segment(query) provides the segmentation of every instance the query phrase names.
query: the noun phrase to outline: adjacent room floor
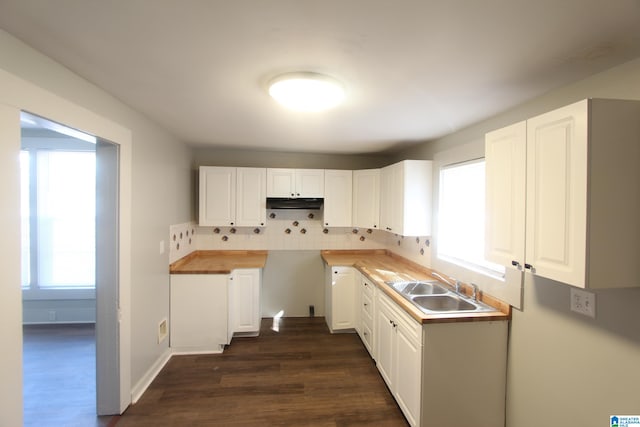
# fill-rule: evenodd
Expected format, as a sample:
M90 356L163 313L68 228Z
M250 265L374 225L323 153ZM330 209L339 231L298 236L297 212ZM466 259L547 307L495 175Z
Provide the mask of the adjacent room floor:
M93 324L78 324L76 325L31 325L23 327L24 405L24 426L86 427L107 426L112 417L96 417L95 349L95 329Z
M174 356L161 372L138 402L127 410L117 421L117 427L146 426L390 426L407 426L406 421L379 374L375 365L356 334L330 334L323 318L284 318L274 323L273 319L263 319L259 338L235 338L222 355L202 355Z

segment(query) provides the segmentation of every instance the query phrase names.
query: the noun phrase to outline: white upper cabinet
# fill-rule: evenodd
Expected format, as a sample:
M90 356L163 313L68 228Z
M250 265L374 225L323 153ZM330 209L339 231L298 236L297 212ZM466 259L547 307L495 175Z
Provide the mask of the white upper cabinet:
M537 275L582 288L608 288L640 286L635 264L640 256L640 230L637 226L637 213L640 208L640 193L636 188L640 178L640 126L640 102L595 99L582 101L526 120L526 138L522 138L522 124L501 130L487 134L487 257L503 264L521 266ZM518 196L522 170L526 170L525 201ZM523 239L526 243L524 257L521 248ZM526 216L521 210L526 203ZM521 153L526 146L526 156Z
M485 166L486 180L485 203L485 256L487 260L505 267L505 285L492 290L493 294L517 308L522 306L524 278L525 238L526 150L526 120L489 133L485 136Z
M199 168L199 226L231 226L235 225L236 206L236 168L232 167L210 167L204 166Z
M425 160L406 160L381 169L380 198L380 226L386 231L405 236L431 236L432 182L432 162Z
M199 226L264 226L266 222L266 207L265 186L266 168L250 168L216 167L202 166L199 170Z
M264 226L266 223L266 168L237 168L236 221L236 226Z
M367 170L361 170L353 171L353 202L352 225L358 227L375 229L379 228L380 220L380 169L371 169Z
M267 197L295 198L299 197L324 198L324 170L320 169L298 169L276 168L269 168L267 171Z
M514 259L517 263L524 263L525 242L524 234L526 179L526 120L510 126L488 133L485 138L486 206L486 256L488 261L507 266L511 266Z
M328 227L351 227L352 223L352 170L324 170L324 177L325 180L324 187L325 192L324 197L324 210L323 217L324 225Z
M525 267L532 270L537 275L581 287L586 287L585 277L587 217L588 101L583 101L527 120L527 214L530 219L526 224L526 238Z
M324 170L319 169L296 169L296 197L324 198Z

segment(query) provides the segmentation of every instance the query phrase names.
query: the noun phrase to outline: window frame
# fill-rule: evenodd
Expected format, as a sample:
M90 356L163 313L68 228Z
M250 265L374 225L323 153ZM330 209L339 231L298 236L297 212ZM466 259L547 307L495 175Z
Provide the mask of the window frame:
M520 301L509 301L511 293L508 288L509 284L505 277L492 275L438 258L438 230L440 194L440 170L443 166L467 162L479 159L484 159L484 139L463 143L459 143L451 148L433 153L434 166L433 173L433 228L431 258L431 268L447 276L466 283L474 283L483 291L507 303L518 306Z
M32 231L37 229L37 215L30 215L29 219L30 235L30 276L36 278L26 287L22 287L22 279L20 284L23 300L79 300L96 298L95 279L93 287L84 286L56 287L40 287L37 278L37 261L38 253L37 234ZM28 136L23 135L21 139L21 151L29 151L29 186L30 208L37 204L37 192L33 191L33 187L37 186L37 178L36 155L32 155L40 151L90 152L96 152L96 145L70 137Z
M468 259L457 257L453 254L440 254L436 247L435 255L439 260L457 265L460 267L468 269L500 280L504 280L505 274L504 266L497 265L485 259L483 260L483 264L476 263ZM458 162L450 163L441 165L438 169L439 178L438 181L438 213L440 214L441 210L441 206L443 199L442 189L443 183L442 181L443 175L446 171L461 167L470 166L482 163L484 168L485 158L481 157ZM484 224L483 223L482 247L483 254L485 246ZM439 233L442 231L439 227L436 232ZM486 189L482 196L485 197ZM482 205L484 209L484 199ZM484 219L485 212L482 213ZM495 265L496 269L491 268ZM438 227L441 225L439 221Z

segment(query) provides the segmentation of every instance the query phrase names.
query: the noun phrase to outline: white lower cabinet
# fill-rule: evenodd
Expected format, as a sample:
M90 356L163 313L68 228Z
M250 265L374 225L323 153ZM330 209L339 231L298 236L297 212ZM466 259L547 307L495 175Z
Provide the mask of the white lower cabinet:
M236 335L251 336L257 336L260 330L261 312L260 302L261 280L261 269L238 269L233 271L231 278L229 306L230 306L229 316L232 333Z
M357 326L356 328L365 347L373 359L375 360L374 332L374 313L375 291L375 286L365 277L360 274L360 282L358 296L358 304L356 307L356 313L360 313L357 319Z
M229 275L219 274L172 274L171 278L170 291L170 347L177 352L221 352L230 341L228 323L228 299Z
M230 344L233 335L257 336L260 329L260 293L261 269L238 269L229 274L172 274L170 285L170 346L175 353L209 353L222 352L225 345Z
M400 308L383 293L379 291L376 303L376 322L377 364L379 371L411 426L418 426L420 421L420 398L422 347L421 325L402 312Z
M419 324L381 290L377 290L375 308L375 331L376 363L380 373L411 426L493 427L505 425L506 358L507 354L507 321L487 321Z
M350 330L356 328L356 317L355 313L356 297L356 279L360 275L353 267L331 266L326 266L325 291L325 318L328 326L331 332Z

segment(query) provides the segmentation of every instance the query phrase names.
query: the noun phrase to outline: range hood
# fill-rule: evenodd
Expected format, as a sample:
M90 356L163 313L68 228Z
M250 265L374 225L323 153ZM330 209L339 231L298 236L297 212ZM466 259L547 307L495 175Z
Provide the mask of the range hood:
M316 210L321 209L324 199L322 198L267 198L267 202L266 207L269 209L307 209Z

